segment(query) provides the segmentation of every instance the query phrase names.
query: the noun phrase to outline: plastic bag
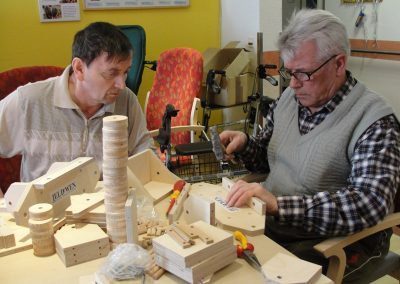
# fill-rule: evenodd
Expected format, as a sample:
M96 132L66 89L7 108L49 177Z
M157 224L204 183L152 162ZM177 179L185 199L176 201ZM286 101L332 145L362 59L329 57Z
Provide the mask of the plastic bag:
M143 276L146 267L150 262L151 259L149 253L138 245L129 243L125 243L117 246L107 257L104 264L100 269L100 272L110 279L116 280L120 280L135 279Z

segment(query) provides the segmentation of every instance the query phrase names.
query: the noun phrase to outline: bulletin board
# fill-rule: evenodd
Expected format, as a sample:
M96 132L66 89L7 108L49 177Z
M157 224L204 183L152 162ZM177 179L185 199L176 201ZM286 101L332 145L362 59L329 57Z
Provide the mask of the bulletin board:
M189 0L84 0L84 9L125 9L148 8L157 8L162 7L166 8L171 7L185 7L189 6Z

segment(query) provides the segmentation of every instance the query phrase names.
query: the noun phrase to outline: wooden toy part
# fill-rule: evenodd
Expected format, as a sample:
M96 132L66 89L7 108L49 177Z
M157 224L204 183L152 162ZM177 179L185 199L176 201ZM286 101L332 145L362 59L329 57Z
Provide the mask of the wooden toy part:
M313 263L302 260L294 256L290 256L282 253L278 253L274 256L264 264L262 266L262 272L267 282L275 283L296 284L303 284L314 283L320 276L322 272L322 267Z
M127 242L129 243L133 243L137 244L138 243L138 239L137 212L136 200L135 189L131 189L128 194L128 197L125 204L125 214L126 228Z
M100 175L96 162L93 158L85 157L81 157L69 162L66 166L53 171L38 178L29 183L14 183L7 192L12 192L5 195L6 202L12 211L17 225L24 226L28 226L28 210L31 205L39 203L48 203L53 205L54 217L63 217L65 213L65 209L69 207L71 203L70 196L74 194L79 194L87 192L93 192ZM13 192L14 184L16 184L18 196Z
M6 220L6 225L8 229L6 230L6 235L8 231L9 228L14 236L15 240L15 245L11 246L7 248L0 248L0 257L12 254L31 249L32 247L32 241L30 237L29 228L18 226L17 227L13 221Z
M134 155L128 158L128 184L140 191L144 191L144 194L151 197L154 205L165 198L171 193L173 184L180 179L179 177L170 172L152 150L148 149L140 153Z
M228 207L225 202L227 191L221 186L202 182L191 185L191 189L190 194L195 194L211 201L215 201L216 204L215 209L215 215L217 226L230 231L241 230L245 235L254 236L263 234L265 223L265 217L257 213L251 208L245 206L240 208Z
M196 194L198 193L191 192L187 199L184 202L184 210L183 208L184 216L184 220L188 223L192 223L201 220L209 224L214 226L216 225L215 216L215 202L203 197L203 196Z
M11 230L8 226L4 224L0 224L0 250L2 249L6 249L17 246L16 245L15 236L13 230Z
M174 226L182 231L187 235L190 236L191 239L200 238L204 243L209 244L214 242L213 238L208 235L203 231L196 227L194 226L196 225L190 224L190 225L179 222L177 222L172 225Z
M55 237L56 249L57 253L66 266L67 267L88 261L106 256L110 250L110 245L108 236L100 227L94 224L78 224L74 225L66 225L56 232L54 236Z
M188 196L191 186L189 183L186 183L183 189L179 195L178 196L172 208L168 214L168 220L169 224L171 224L179 218L181 214L183 209L183 205Z
M235 247L233 244L233 235L230 233L201 221L190 224L201 231L206 233L209 238L214 240L213 242L208 244L198 239L194 240L195 244L187 248L183 248L167 234L157 237L153 239L153 247L155 254L163 257L181 267L190 267L218 253Z
M104 192L95 192L91 193L85 193L71 196L71 204L66 210L66 215L70 215L74 218L79 218L81 217L104 202Z

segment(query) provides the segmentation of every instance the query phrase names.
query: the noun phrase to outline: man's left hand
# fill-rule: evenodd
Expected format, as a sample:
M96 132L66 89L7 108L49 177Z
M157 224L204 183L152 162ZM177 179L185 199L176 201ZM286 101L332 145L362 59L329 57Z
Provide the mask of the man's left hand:
M229 207L240 207L246 204L248 200L252 197L258 197L266 203L266 214L271 215L278 215L278 205L276 197L271 193L269 192L258 183L248 183L244 181L239 180L232 186L226 198L226 202Z

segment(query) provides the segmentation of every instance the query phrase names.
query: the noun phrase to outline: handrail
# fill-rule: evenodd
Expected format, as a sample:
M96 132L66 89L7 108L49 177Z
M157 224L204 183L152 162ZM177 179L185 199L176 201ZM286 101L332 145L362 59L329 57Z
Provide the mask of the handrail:
M351 52L366 53L380 54L391 55L400 55L400 52L395 51L381 50L362 49L351 49Z

